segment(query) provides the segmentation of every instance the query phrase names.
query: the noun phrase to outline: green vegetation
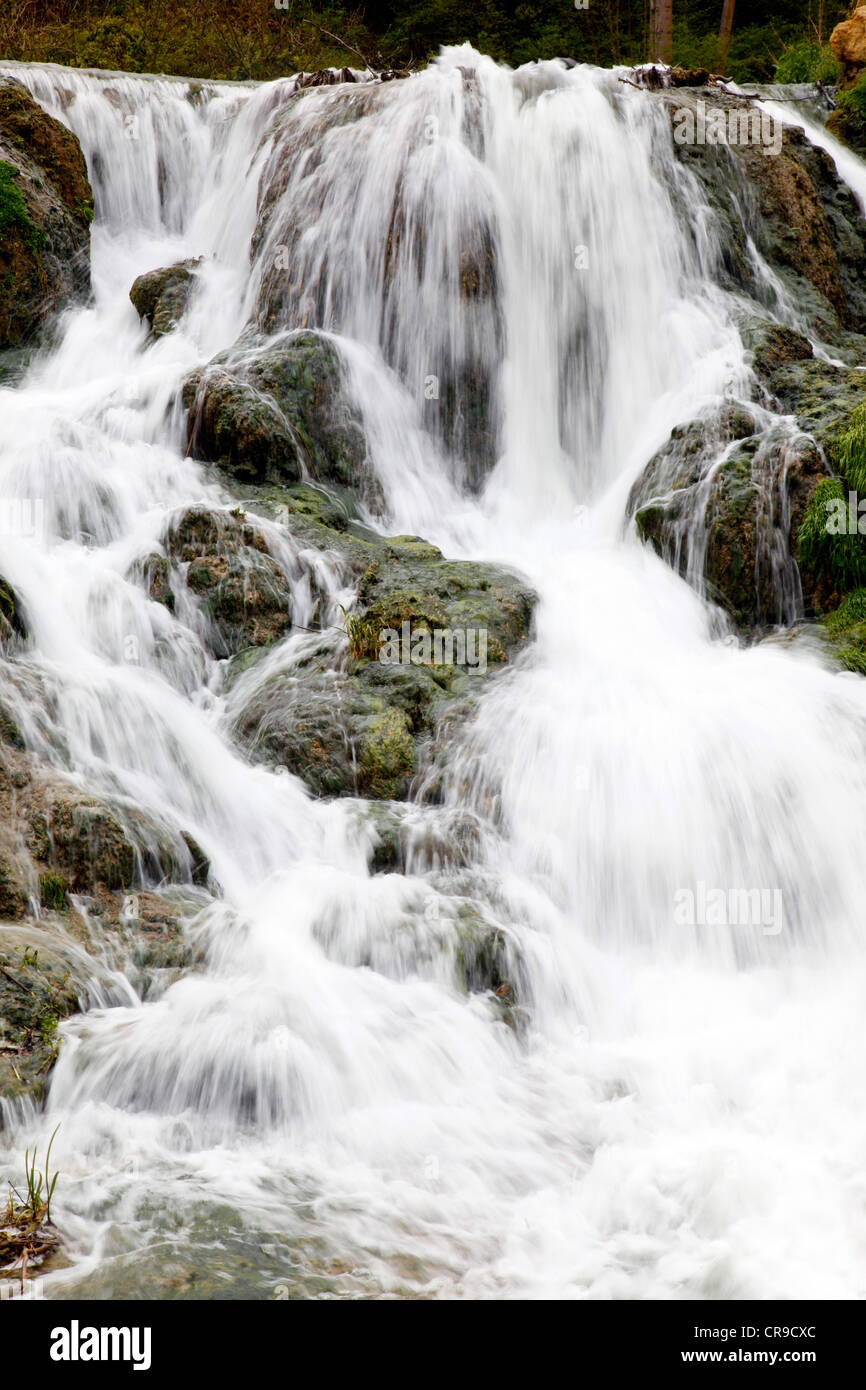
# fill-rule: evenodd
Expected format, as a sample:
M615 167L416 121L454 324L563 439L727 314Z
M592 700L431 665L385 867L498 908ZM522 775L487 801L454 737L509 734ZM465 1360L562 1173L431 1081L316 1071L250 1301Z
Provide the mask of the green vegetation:
M51 871L41 875L39 882L41 905L45 908L58 911L63 910L66 900L66 880L61 876Z
M839 606L824 619L824 627L833 644L836 657L844 668L861 675L866 675L866 589L860 588L848 594Z
M355 660L378 658L380 639L380 623L364 614L350 614L343 609L345 624L344 630L348 638L350 655Z
M15 181L16 169L10 164L0 160L0 243L4 242L11 228L16 229L20 238L28 248L34 251L41 249L45 241L44 233L34 225L29 215L24 198Z
M225 0L208 5L196 0L23 0L0 17L0 52L2 56L132 71L168 71L196 78L267 79L295 71L334 66L400 67L422 63L444 44L469 42L499 61L515 64L559 56L604 65L641 62L647 57L647 0L592 0L584 10L565 0L555 6L543 0L296 0ZM742 81L771 79L778 66L785 81L835 80L835 66L826 44L831 28L848 14L845 0L738 0L726 74ZM674 61L685 67L718 70L721 0L674 0Z
M851 413L845 427L836 438L833 448L833 456L836 467L840 473L855 491L866 493L866 400Z
M800 83L819 82L829 86L834 85L838 78L838 64L828 44L821 45L816 41L806 38L794 43L784 50L779 60L775 74L775 80L780 83Z
M10 1269L20 1265L22 1282L24 1284L28 1262L40 1261L58 1245L59 1237L51 1225L51 1203L59 1176L58 1170L51 1176L50 1167L51 1150L58 1130L58 1124L49 1140L44 1169L37 1167L37 1150L25 1152L26 1195L21 1193L10 1183L6 1210L0 1210L0 1268Z
M799 531L797 559L799 564L804 565L815 575L827 573L838 592L845 593L866 584L866 538L855 529L847 528L839 534L833 523L833 517L840 514L842 507L847 511L848 499L841 481L827 478L819 483Z
M853 86L839 93L837 101L838 109L831 115L828 126L837 137L861 154L866 150L866 72Z

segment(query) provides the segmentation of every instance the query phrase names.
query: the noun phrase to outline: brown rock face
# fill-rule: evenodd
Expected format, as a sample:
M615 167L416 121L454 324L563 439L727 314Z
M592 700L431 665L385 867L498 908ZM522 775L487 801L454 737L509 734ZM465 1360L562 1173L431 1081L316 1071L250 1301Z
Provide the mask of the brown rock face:
M866 4L857 8L848 20L837 25L830 36L830 45L835 57L842 67L842 84L847 85L856 80L866 67Z
M0 78L0 350L25 342L71 300L90 293L89 234L93 213L92 195L81 148L72 133L42 110L18 81L5 77Z

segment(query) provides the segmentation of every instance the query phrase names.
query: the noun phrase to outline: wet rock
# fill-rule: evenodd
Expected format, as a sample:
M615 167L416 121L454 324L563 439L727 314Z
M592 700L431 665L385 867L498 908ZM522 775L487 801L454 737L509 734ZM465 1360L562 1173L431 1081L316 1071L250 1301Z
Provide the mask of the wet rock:
M239 511L226 513L199 506L187 509L171 526L164 540L168 558L178 569L179 580L200 605L206 619L205 638L215 657L222 658L235 655L250 647L267 646L279 640L291 627L292 604L291 589L285 574L269 552L264 535ZM151 561L148 571L151 596L174 608L175 596L167 570Z
M196 278L196 268L200 263L200 259L190 259L171 266L157 269L140 276L135 281L130 291L130 298L140 318L149 321L152 337L157 338L167 335L179 323L187 309Z
M330 69L318 70L313 72L300 74L297 79L297 85L298 89L314 88L322 86L327 86L345 83L356 83L358 79L352 69L345 67L341 69Z
M32 338L54 315L75 299L87 296L90 289L89 238L94 205L84 159L78 141L68 129L42 111L20 82L10 77L0 76L0 349L16 346Z
M742 628L793 620L802 610L802 583L796 564L799 532L817 488L828 473L827 463L813 439L782 429L766 434L756 432L754 416L744 407L729 406L713 419L697 421L674 430L668 444L653 458L633 489L628 506L642 538L697 588L721 606Z
M677 156L698 179L723 229L720 245L724 280L729 288L747 293L761 304L768 290L759 277L748 245L749 239L791 292L792 299L807 311L818 332L830 341L841 326L862 333L866 327L866 224L853 193L841 179L829 155L811 145L801 130L789 128L772 132L782 137L778 152L752 139L723 144L688 142L674 144ZM688 108L695 112L698 98L703 102L708 118L720 111L726 120L748 118L757 108L742 99L715 91L697 98L685 91L665 97L676 132L679 113Z
M12 928L0 922L0 1097L13 1100L26 1097L41 1100L59 1049L58 1024L79 1009L79 997L87 993L86 982L82 975L81 960L52 933L32 925Z
M190 446L194 455L216 464L242 481L293 482L304 476L313 480L356 489L365 500L379 506L380 495L366 458L366 442L359 414L348 397L343 369L335 344L321 333L301 331L266 349L240 345L215 359L203 372L194 374L184 386L183 398L188 414Z
M27 626L22 606L13 588L4 580L0 578L0 650L12 649L27 637Z
M317 796L357 795L390 800L404 799L414 776L425 766L425 753L442 714L460 705L468 710L485 679L523 651L530 633L535 596L519 578L492 565L447 560L436 547L417 537L381 538L370 532L332 529L327 500L317 509L309 488L282 494L287 526L337 554L358 581L358 608L347 621L349 660L345 669L258 672L232 690L232 727L235 735L254 758L283 766L300 777ZM466 634L464 654L478 661L486 641L486 665L457 664L459 641L438 666L432 636L435 631ZM400 637L398 661L379 659L386 631ZM405 634L422 639L412 660L412 644L404 644ZM432 639L425 653L423 635Z

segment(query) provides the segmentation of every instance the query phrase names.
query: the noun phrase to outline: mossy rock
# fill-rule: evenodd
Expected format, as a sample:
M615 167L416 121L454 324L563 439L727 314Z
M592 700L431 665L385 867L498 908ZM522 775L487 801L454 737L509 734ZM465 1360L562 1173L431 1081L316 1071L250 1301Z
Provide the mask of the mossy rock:
M186 312L196 280L196 271L200 262L197 258L154 270L138 277L130 290L130 298L141 319L149 323L151 334L155 339L165 336L175 328Z
M79 1008L79 992L85 989L83 981L75 977L76 960L52 935L35 927L9 928L0 924L0 1097L13 1100L27 1097L38 1102L42 1099L59 1047L58 1024Z
M89 239L93 210L93 200L82 152L75 136L63 125L46 114L21 83L12 77L0 75L0 349L20 346L34 339L56 313L90 292Z
M193 601L204 618L202 638L217 658L234 657L252 647L265 647L278 641L292 627L292 588L280 565L271 557L262 531L252 524L240 508L227 513L202 506L188 508L171 523L164 538L166 557L153 556L139 564L139 575L153 598L175 611L178 595L186 589L186 603Z
M779 590L780 568L787 568L791 594L787 602L794 604L795 566L799 532L821 479L827 477L827 463L812 440L781 429L774 434L749 433L758 423L746 406L728 405L714 416L676 428L667 444L653 458L633 488L628 505L640 536L684 577L704 587L708 597L724 608L738 626L749 629L791 619Z
M15 592L7 582L0 578L0 648L14 647L27 638L27 623L21 603Z
M190 447L195 456L211 462L242 481L294 483L303 477L356 490L366 503L379 510L382 495L367 461L366 440L358 411L348 397L344 370L336 347L326 335L301 330L268 347L248 336L187 380L182 393L187 412Z
M266 506L297 538L333 555L358 582L358 606L346 620L350 659L345 669L285 671L256 679L257 659L244 653L233 662L227 677L232 731L254 758L288 768L320 796L363 795L397 800L406 795L413 773L420 773L439 721L448 709L468 711L489 676L524 650L530 636L536 595L520 579L495 565L449 560L432 544L416 536L382 537L353 521L350 507L339 497L303 487L269 492ZM414 635L439 630L487 633L487 665L432 664L437 652L432 643L430 661L380 661L381 635L388 630L400 634L403 622ZM481 644L467 642L469 657L478 662ZM323 648L322 662L333 666L334 651Z

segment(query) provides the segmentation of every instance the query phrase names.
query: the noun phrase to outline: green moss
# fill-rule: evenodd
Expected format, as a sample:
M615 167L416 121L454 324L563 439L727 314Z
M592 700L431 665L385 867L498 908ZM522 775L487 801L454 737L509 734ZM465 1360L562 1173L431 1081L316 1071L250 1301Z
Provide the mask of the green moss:
M798 537L798 563L805 566L816 576L826 574L832 581L836 589L843 593L866 584L866 538L856 531L852 534L834 534L830 527L830 521L840 502L847 510L848 500L841 482L836 479L823 479L819 484L805 516Z
M412 771L414 763L414 746L408 716L401 710L389 707L371 721L362 746L360 761L365 794L379 799L398 800L404 793L404 785Z
M44 246L46 234L31 221L24 198L15 180L16 169L10 164L0 160L0 240L4 239L13 228L18 234L21 241L32 251L38 251Z

